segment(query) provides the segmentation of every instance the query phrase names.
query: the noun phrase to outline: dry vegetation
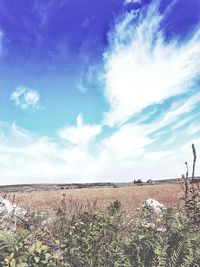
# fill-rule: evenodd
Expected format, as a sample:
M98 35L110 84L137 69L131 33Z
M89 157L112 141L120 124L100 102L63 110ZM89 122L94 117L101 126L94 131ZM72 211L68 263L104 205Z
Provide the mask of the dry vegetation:
M181 189L181 184L165 184L160 185L156 185L130 186L118 188L101 188L79 189L71 189L55 191L32 192L26 193L15 193L15 202L19 203L19 206L23 207L27 209L28 208L33 211L47 211L51 213L57 209L64 193L66 201L69 208L73 209L80 205L84 206L96 202L97 206L101 208L107 207L112 201L119 200L122 204L122 208L130 213L134 213L137 209L141 207L144 201L149 198L154 198L168 207L173 206L179 207L180 203ZM14 193L7 194L8 199L12 200Z

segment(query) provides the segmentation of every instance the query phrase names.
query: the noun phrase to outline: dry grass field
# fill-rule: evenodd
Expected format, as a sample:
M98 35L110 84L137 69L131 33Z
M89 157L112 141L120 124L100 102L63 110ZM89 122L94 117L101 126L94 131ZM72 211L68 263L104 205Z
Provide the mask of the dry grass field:
M135 213L136 209L141 207L144 201L149 198L153 198L157 200L167 206L174 206L179 207L180 203L180 198L182 190L180 184L164 184L160 185L158 184L156 185L130 186L118 188L101 188L79 189L72 189L53 191L28 192L26 193L15 193L15 202L19 203L18 205L27 209L28 208L32 211L43 211L51 213L57 210L59 206L61 200L64 194L66 200L66 204L69 209L75 209L78 207L91 205L95 202L98 207L103 208L107 206L112 202L116 200L121 201L122 205L122 209L128 211L129 214ZM7 196L8 199L12 200L14 193L9 193Z

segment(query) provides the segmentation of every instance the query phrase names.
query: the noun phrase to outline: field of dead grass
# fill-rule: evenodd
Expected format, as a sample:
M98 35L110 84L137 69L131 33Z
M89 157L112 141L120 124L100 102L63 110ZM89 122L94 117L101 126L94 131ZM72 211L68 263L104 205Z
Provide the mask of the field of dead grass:
M66 200L66 204L69 209L75 209L79 206L86 206L91 205L95 202L98 207L103 208L109 205L112 201L119 200L122 204L122 208L130 213L134 213L137 209L141 207L144 201L149 198L153 198L157 200L167 206L173 206L180 207L180 198L182 190L180 184L163 184L161 185L152 185L134 186L130 186L118 188L101 188L79 189L71 189L55 191L45 191L35 192L19 193L15 193L15 203L17 202L19 206L23 207L27 209L28 208L32 211L43 211L51 213L56 211L58 208L61 200L64 194ZM7 194L8 199L12 200L14 193Z

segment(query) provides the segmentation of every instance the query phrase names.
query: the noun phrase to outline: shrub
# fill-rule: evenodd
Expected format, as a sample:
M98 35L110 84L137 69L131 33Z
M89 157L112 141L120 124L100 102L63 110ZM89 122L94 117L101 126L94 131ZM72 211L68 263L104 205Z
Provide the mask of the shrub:
M120 201L116 201L108 207L107 211L102 211L98 209L92 211L82 210L70 217L66 216L65 212L61 214L61 218L58 217L58 223L53 230L55 239L59 240L59 244L62 252L62 262L74 267L79 266L128 266L129 262L123 253L122 247L123 241L123 222L122 213L117 214L116 211L119 210L120 205Z

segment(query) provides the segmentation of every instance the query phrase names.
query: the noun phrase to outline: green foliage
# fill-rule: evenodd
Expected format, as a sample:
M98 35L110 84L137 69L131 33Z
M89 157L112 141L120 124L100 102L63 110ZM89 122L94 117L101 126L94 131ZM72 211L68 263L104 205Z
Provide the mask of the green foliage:
M3 263L4 259L8 254L9 256L9 254L12 249L14 245L14 239L11 232L5 231L6 230L1 230L0 233L0 267Z
M194 231L189 228L189 222L187 218L182 213L178 213L172 210L165 210L163 217L156 222L152 223L147 223L141 222L135 229L131 238L131 242L126 246L126 253L131 261L131 266L140 267L187 267L200 266L200 261L199 257L200 253L199 249L200 245L200 231Z
M113 211L119 209L119 202L114 202L110 207L109 205L108 212L103 212L99 210L92 212L83 211L69 219L66 217L64 222L61 223L59 230L56 226L56 233L62 233L62 235L59 234L55 237L59 240L63 255L63 261L67 261L67 263L71 266L128 266L129 263L122 250L122 234L123 232L121 227L122 219L121 214L117 215Z
M90 210L80 210L74 214L69 215L66 211L60 212L50 229L38 229L30 225L29 229L18 228L14 233L2 231L0 231L0 266L10 267L41 266L52 267L56 266L65 267L75 267L79 266L96 267L100 266L110 267L114 266L125 267L195 267L200 266L200 233L199 229L191 227L191 221L185 212L178 212L172 209L166 209L159 217L153 217L151 222L142 217L139 221L130 220L125 214L120 211L120 202L116 201L109 206L107 210L102 211L98 209Z
M121 206L121 202L118 200L115 201L108 206L108 210L111 215L113 215L118 211L119 211Z
M7 267L21 267L34 266L38 267L43 266L55 266L53 262L55 258L50 252L50 248L41 241L37 240L38 237L42 238L38 231L33 233L26 230L22 232L20 236L15 236L15 241L10 249L9 253L4 257L3 264L2 266Z

